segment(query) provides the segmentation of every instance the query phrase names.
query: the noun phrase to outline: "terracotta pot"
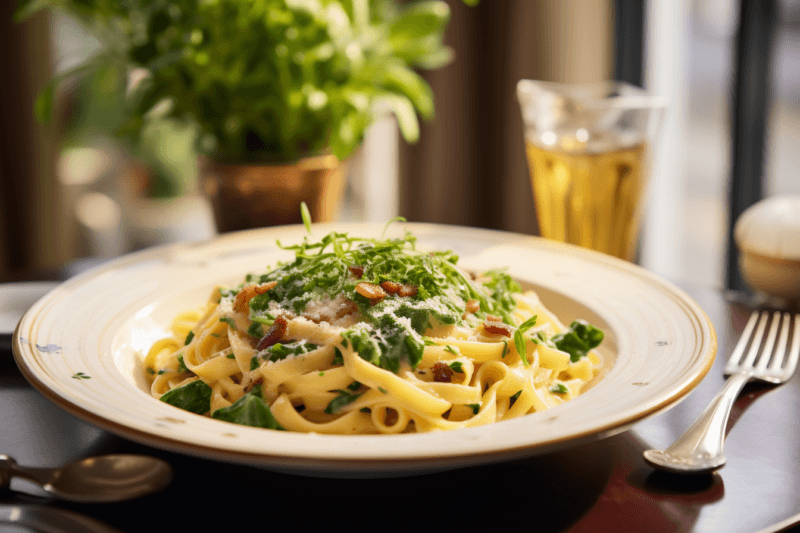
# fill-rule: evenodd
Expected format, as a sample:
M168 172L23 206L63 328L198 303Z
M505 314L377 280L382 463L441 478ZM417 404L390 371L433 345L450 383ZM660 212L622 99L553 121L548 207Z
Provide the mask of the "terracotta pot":
M301 223L300 204L305 201L309 209L313 222L328 222L334 219L340 204L344 188L346 165L331 154L299 160L296 164L277 165L259 164L228 164L206 159L200 162L204 190L212 204L218 232L227 232L260 227Z

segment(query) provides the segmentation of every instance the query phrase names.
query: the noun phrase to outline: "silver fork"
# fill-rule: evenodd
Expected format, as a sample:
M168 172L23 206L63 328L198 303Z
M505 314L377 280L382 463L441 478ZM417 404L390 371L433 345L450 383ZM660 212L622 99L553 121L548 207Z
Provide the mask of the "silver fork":
M795 372L800 354L800 314L773 312L771 320L769 311L754 311L727 363L723 374L731 376L703 413L687 432L665 450L646 450L643 458L653 467L671 472L691 474L709 472L722 467L726 461L723 452L726 426L733 403L744 385L753 378L777 384L787 381ZM787 355L787 343L791 333L792 341ZM764 335L769 323L769 327L765 340Z

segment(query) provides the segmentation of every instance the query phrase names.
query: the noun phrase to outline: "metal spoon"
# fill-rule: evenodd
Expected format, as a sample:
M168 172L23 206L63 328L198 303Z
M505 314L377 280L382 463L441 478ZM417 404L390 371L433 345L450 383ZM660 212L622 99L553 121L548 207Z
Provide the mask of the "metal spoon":
M16 525L44 533L121 533L119 530L90 517L68 510L55 507L32 505L10 505L0 504L0 524L9 524Z
M91 457L71 463L60 468L36 468L19 466L14 459L6 455L0 454L0 489L7 489L13 476L18 476L40 485L44 490L61 499L86 503L120 501L135 498L164 489L172 479L172 468L164 461L149 456L120 454Z

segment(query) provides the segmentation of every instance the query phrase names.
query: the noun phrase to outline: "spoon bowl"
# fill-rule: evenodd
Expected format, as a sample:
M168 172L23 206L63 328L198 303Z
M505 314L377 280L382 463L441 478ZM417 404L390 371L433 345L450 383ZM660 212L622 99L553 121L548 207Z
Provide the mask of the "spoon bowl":
M172 478L172 468L166 462L156 458L142 455L116 454L91 457L76 461L59 468L37 468L20 466L13 458L6 455L0 455L0 489L8 487L12 477L17 476L32 481L54 496L65 500L88 503L93 502L114 502L136 498L162 490L169 484Z

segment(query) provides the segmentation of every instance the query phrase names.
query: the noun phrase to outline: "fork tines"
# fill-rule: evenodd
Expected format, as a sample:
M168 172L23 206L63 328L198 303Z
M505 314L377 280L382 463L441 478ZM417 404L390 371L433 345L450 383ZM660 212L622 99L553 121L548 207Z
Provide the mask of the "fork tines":
M738 343L729 359L724 372L727 375L739 373L749 373L756 377L775 382L783 382L792 376L796 368L800 354L800 314L791 315L787 312L753 311ZM791 336L791 346L787 353L787 344Z

